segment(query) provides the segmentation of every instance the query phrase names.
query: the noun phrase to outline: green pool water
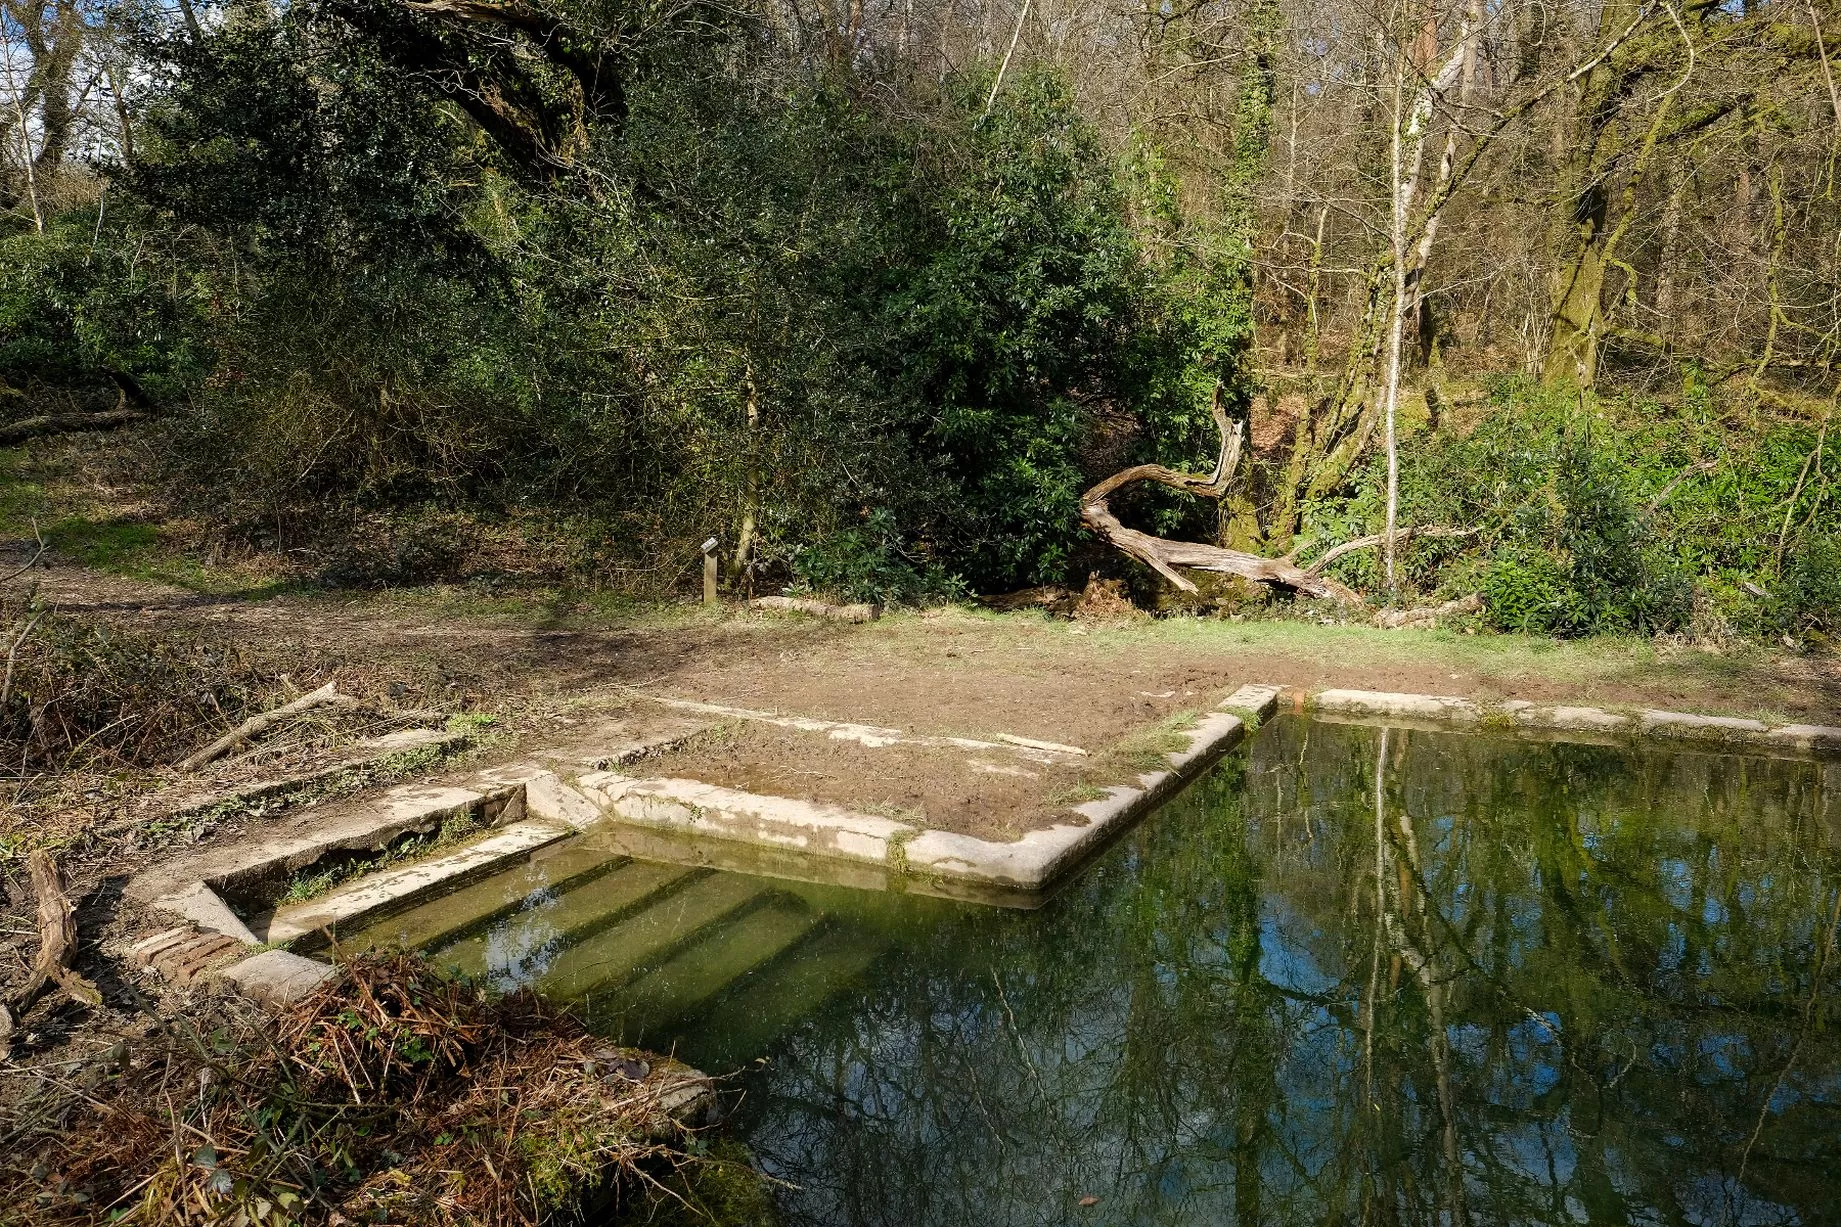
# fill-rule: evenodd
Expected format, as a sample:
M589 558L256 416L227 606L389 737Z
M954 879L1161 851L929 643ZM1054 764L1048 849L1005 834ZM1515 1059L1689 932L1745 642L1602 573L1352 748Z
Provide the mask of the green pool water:
M785 1223L883 1225L1498 1223L1841 1223L1841 764L1536 742L1281 719L1098 860L1041 909L1018 911L648 863L587 841L378 927L362 939L409 941L504 988L525 983L578 1003L596 1028L737 1076L741 1097L728 1128L776 1179Z

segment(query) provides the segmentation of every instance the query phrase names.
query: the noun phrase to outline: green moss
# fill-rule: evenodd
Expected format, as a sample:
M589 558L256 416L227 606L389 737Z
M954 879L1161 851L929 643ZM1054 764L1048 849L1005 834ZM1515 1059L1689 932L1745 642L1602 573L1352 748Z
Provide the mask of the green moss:
M159 544L159 532L153 526L121 519L99 521L81 517L62 519L44 530L47 542L64 555L84 565L107 570L116 570L138 563Z
M921 833L917 828L898 832L887 839L886 863L893 874L904 877L912 873L907 851L907 845Z
M1217 709L1234 716L1242 722L1245 735L1250 735L1258 730L1262 723L1262 718L1258 712L1250 708L1225 705Z
M1084 782L1057 790L1048 795L1047 802L1051 808L1062 808L1102 799L1107 795L1106 790L1092 783Z
M1495 707L1485 707L1478 726L1481 730L1491 732L1517 732L1521 727L1518 721L1506 711Z
M1169 769L1168 756L1186 749L1191 741L1190 734L1200 715L1196 709L1184 709L1173 713L1155 725L1135 732L1105 750L1095 765L1103 770L1128 769L1136 773Z
M233 571L208 567L175 547L156 525L122 517L98 518L76 514L39 527L47 544L64 557L90 568L132 578L173 585L192 591L259 599L304 591L298 583L281 580L252 580ZM0 519L7 519L5 507L0 505Z
M727 1138L714 1141L699 1161L684 1165L661 1182L662 1187L645 1199L645 1205L617 1221L621 1223L644 1223L651 1227L776 1227L781 1222L771 1191L771 1181L754 1167L750 1150L739 1142Z
M43 484L29 466L26 454L22 449L0 449L0 536L31 538L33 521L43 522L50 512L50 502Z

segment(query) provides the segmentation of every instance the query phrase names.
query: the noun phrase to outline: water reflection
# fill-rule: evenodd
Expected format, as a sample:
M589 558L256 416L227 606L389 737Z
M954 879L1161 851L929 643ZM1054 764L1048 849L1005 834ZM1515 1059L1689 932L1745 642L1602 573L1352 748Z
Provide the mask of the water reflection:
M787 1190L789 1222L914 1227L939 1224L1494 1223L1821 1223L1841 1220L1841 1057L1836 1015L1841 773L1832 765L1616 750L1282 720L1037 914L925 908L852 992L836 995L781 1040L749 1079L737 1128ZM746 1059L717 1026L686 1037L688 1053L711 1063Z

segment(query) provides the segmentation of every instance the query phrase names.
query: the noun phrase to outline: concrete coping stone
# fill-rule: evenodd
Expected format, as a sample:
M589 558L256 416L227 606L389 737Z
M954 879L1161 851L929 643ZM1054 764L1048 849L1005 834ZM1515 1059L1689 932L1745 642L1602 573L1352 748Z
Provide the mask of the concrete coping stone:
M865 865L902 878L916 872L979 890L1038 892L1131 820L1142 814L1276 709L1279 687L1242 686L1184 729L1188 743L1166 757L1168 766L1107 790L1104 797L1071 808L1066 819L1011 841L993 841L933 830L837 806L741 792L693 780L630 778L611 771L592 771L572 781L538 761L517 762L464 777L465 786L400 785L380 799L294 837L249 841L136 877L128 892L189 925L254 947L263 939L224 902L219 890L309 867L329 854L380 849L407 832L431 830L450 815L493 808L498 833L452 853L369 875L324 897L277 910L266 925L266 940L298 944L320 931L410 904L578 831L609 822ZM1080 748L1002 734L1004 743L941 739L949 743L1067 757L1086 755Z
M523 786L495 786L481 780L482 789L400 784L368 803L341 806L297 835L248 838L151 868L131 878L125 890L129 897L163 907L172 896L190 893L199 882L217 890L229 890L271 876L284 876L307 867L331 854L380 850L405 834L430 832L451 817L481 815L489 826L517 820L523 816Z
M1841 753L1841 728L1808 724L1771 725L1755 719L1652 710L1625 713L1586 705L1540 704L1521 699L1484 703L1457 697L1327 688L1308 697L1307 704L1314 714L1365 719L1398 719L1467 727L1497 725L1518 729L1592 735L1622 739L1645 737L1695 743L1730 749L1755 749L1824 756Z
M259 944L258 940L242 919L237 916L211 887L203 882L194 882L190 886L152 901L152 906L170 916L179 918L201 929L235 939L251 946Z
M334 974L334 967L322 961L279 949L271 949L258 952L218 971L216 976L232 985L245 996L263 1005L273 1008L286 1005L305 997Z

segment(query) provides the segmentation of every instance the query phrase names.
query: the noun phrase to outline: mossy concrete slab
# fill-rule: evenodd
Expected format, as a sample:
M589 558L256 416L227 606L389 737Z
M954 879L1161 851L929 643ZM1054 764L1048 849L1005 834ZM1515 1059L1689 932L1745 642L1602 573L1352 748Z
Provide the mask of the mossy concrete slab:
M1306 708L1322 719L1385 720L1436 727L1494 727L1512 731L1551 732L1570 737L1627 744L1644 738L1733 751L1781 752L1800 756L1823 756L1841 753L1841 728L1808 724L1773 724L1757 719L1644 709L1624 713L1586 705L1534 703L1523 699L1482 702L1460 697L1334 689L1326 689L1306 698Z

